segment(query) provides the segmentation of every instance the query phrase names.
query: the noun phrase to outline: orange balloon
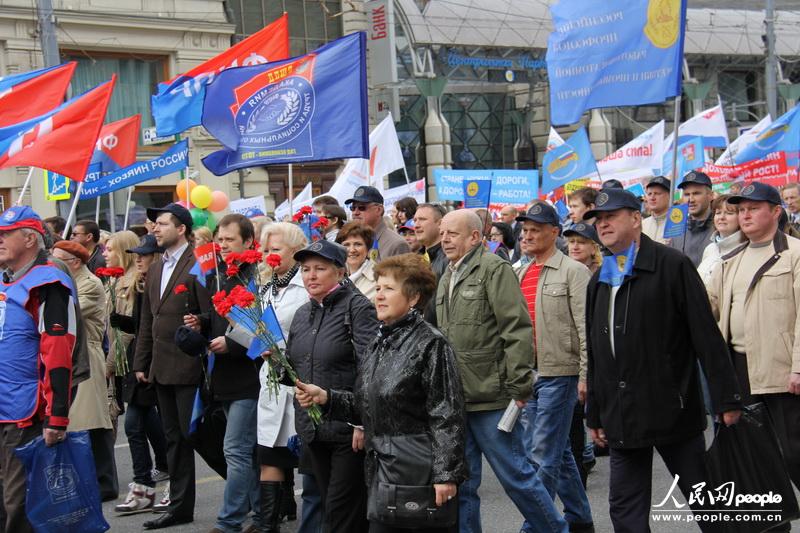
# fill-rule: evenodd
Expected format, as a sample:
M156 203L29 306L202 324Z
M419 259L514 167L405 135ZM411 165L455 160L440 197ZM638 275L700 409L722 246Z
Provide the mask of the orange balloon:
M229 203L229 199L223 191L216 190L212 192L212 199L210 204L207 209L212 212L218 212L223 210L227 207Z
M176 194L180 200L185 201L189 198L191 191L198 185L195 181L191 179L185 179L180 181L176 187ZM188 194L187 194L187 181L188 183Z

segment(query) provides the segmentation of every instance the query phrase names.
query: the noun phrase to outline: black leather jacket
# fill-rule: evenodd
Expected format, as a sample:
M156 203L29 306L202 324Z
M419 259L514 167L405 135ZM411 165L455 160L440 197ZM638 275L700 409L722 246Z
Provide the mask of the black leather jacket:
M333 419L364 422L367 452L372 451L372 438L384 436L427 434L431 437L433 461L432 483L460 483L466 478L465 451L465 414L462 387L455 359L455 354L448 341L440 332L425 321L417 310L390 326L382 325L378 336L370 345L358 374L355 391L328 390L330 400L326 406L326 416ZM368 484L375 467L372 454L368 454L365 468Z
M373 304L349 282L345 281L343 285L325 297L321 304L312 300L300 307L293 318L288 339L286 352L300 380L307 383L313 383L321 387L352 391L356 381L357 368L364 357L368 346L376 336L379 325ZM343 422L323 421L316 429L306 411L295 401L295 427L305 445L314 441L351 443L353 430Z

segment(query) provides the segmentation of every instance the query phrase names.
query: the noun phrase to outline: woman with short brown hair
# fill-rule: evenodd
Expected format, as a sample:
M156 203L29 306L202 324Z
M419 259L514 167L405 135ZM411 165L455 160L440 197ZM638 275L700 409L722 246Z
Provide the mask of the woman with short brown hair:
M357 289L371 301L375 301L375 276L373 271L374 263L370 256L371 251L375 237L375 232L369 227L358 221L354 221L344 225L337 235L336 241L347 249L347 262L346 266L349 279Z

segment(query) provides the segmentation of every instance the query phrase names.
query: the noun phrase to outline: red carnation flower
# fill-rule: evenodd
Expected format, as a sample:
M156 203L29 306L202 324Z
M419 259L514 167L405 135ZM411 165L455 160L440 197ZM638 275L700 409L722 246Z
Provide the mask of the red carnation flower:
M96 270L96 275L103 277L108 277L119 278L125 274L125 270L120 267L101 267Z
M282 261L282 257L278 254L273 253L266 255L266 261L267 265L274 269L280 265Z
M239 257L240 262L250 264L256 264L261 261L262 257L262 253L256 250L246 250L240 254L240 259Z
M302 220L304 216L302 213L298 212L299 213L294 214L292 218L293 222L298 223Z
M303 206L305 207L300 208L299 212L306 215L314 213L312 207L308 206Z
M212 296L212 302L216 311L219 315L224 317L228 315L232 307L232 303L230 303L226 295L226 291L219 291Z
M313 224L312 223L312 228L317 229L323 229L327 227L329 225L330 221L325 217L319 217L317 221Z
M255 301L255 296L243 286L237 284L230 292L228 299L230 301L236 306L243 308L251 307Z
M188 292L188 288L183 284L178 284L174 289L174 293L175 295L179 295L183 293Z
M234 264L231 264L227 267L226 274L229 278L230 277L238 275L240 270L238 265Z

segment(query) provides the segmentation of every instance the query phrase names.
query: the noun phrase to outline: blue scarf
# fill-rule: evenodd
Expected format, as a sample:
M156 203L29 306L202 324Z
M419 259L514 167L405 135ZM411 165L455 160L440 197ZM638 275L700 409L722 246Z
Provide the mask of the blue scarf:
M604 256L599 276L599 282L608 284L613 287L617 287L622 284L626 276L630 275L634 266L636 251L636 243L632 242L629 248L624 253Z

